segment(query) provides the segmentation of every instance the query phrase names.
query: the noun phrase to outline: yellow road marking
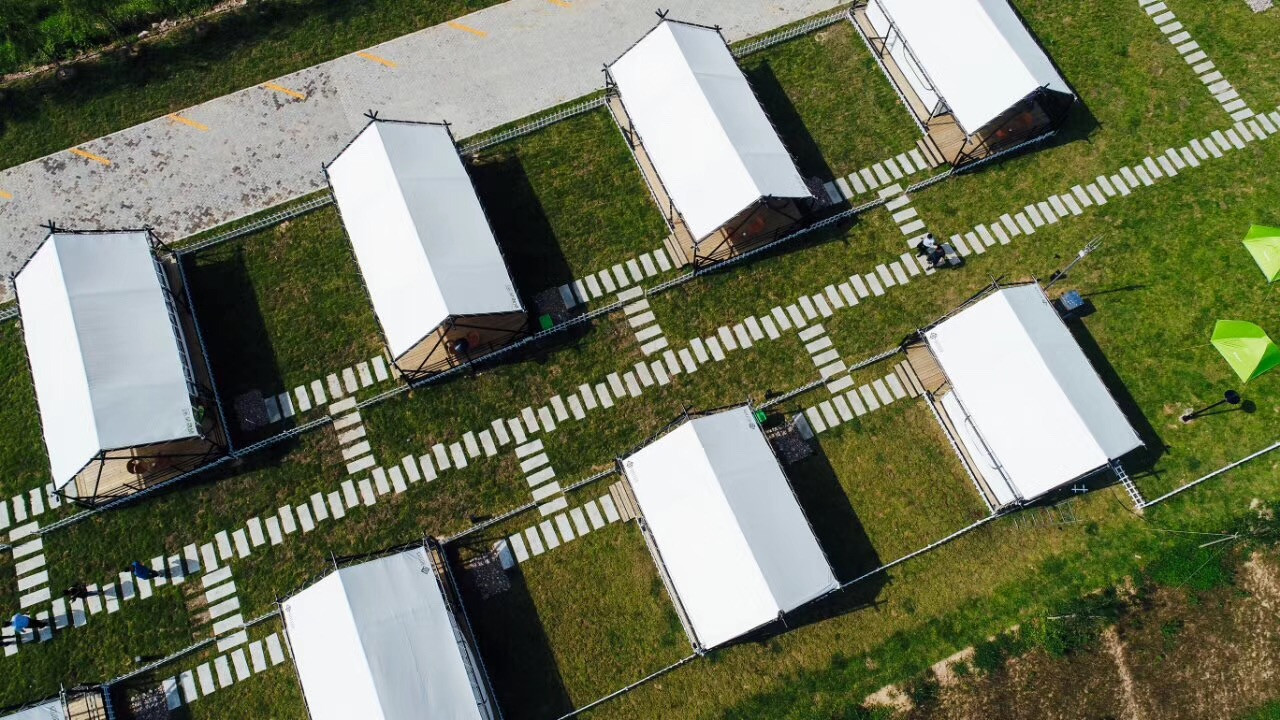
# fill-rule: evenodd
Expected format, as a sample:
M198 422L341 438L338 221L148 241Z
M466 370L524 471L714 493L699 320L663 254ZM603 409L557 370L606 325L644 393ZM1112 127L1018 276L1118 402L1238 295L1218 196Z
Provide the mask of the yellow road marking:
M560 7L568 8L573 7L571 3L564 0L547 0L552 4L556 5Z
M0 198L4 199L9 200L13 198L12 194L2 190L0 190Z
M110 165L111 161L104 157L77 148L73 148L69 150L74 154L104 165Z
M484 31L464 25L455 21L452 21L446 24L452 28L466 32L482 38L487 37L488 33Z
M208 126L193 120L181 116L175 113L168 115L170 119L201 131L207 131L209 130Z
M357 52L356 55L360 57L385 66L389 68L396 68L398 65L394 62L366 52Z
M305 100L306 96L302 94L271 82L262 83L261 87L285 94L300 100Z

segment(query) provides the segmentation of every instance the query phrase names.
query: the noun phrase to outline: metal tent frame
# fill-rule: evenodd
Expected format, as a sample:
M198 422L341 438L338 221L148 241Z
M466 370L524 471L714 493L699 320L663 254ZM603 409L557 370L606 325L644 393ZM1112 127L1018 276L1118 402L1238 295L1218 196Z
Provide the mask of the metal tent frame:
M412 383L470 362L531 334L528 328L528 310L517 295L516 302L520 307L520 311L458 315L451 315L416 341L410 349L391 359L392 364L408 382ZM378 122L443 127L465 167L467 159L452 132L451 124L447 122L431 122L383 118L373 111L364 114L369 120L339 151L332 160L322 165L326 183L332 193L329 168L368 128ZM447 344L450 332L458 328L497 333L497 338L468 348L464 356L458 356ZM518 315L524 318L519 329L482 324L485 318L513 318ZM437 338L420 362L406 365L403 359L418 352L433 335ZM493 229L486 210L484 218L510 278L510 265ZM446 350L444 358L432 361L432 357L442 345ZM385 342L387 335L385 328L375 312L375 318ZM362 270L359 274L362 285L368 294L367 281ZM474 181L468 172L468 179L479 203L479 195L475 190ZM341 220L342 214L340 204L333 202ZM354 246L348 233L348 240L354 254ZM344 233L347 223L343 220Z
M101 449L78 470L72 480L54 491L66 500L90 508L137 492L198 468L228 453L230 448L222 418L220 402L214 386L211 367L207 367L207 352L197 327L195 340L209 384L202 383L197 374L189 335L183 327L183 313L195 327L195 313L186 295L174 291L172 279L165 271L163 255L176 265L182 261L173 250L159 239L151 226L105 230L82 230L61 228L51 221L44 226L50 233L9 277L19 309L21 305L15 280L53 235L146 234L151 245L153 263L161 288L192 402L193 413L202 417L202 424L209 423L209 427L192 435L141 445ZM119 482L105 492L102 487L103 475L109 461L126 460L129 472L138 478L133 482ZM99 469L92 480L92 492L85 494L67 492L67 487L80 485L82 475L96 463ZM208 444L202 452L163 452L162 448L171 444L204 441ZM34 374L27 355L28 373Z
M656 166L649 160L652 173L646 172L641 156L649 158L642 136L635 127L625 101L610 70L611 66L666 22L715 31L732 55L732 50L719 25L713 26L667 18L665 11L658 11L659 21L611 62L604 65L606 105L619 128L654 200L681 250L686 250L680 233L689 238L694 256L686 259L697 269L723 260L735 257L787 235L807 219L801 203L814 201L812 194L807 198L781 198L762 196L743 208L719 228L702 237L693 237L679 209L668 191ZM734 236L750 222L762 216L761 211L780 215L787 221L765 232L735 240ZM776 135L781 136L752 87L753 97ZM708 251L704 251L704 243L713 236L723 232L725 236ZM772 207L777 201L786 201L787 207ZM788 150L793 166L796 158Z

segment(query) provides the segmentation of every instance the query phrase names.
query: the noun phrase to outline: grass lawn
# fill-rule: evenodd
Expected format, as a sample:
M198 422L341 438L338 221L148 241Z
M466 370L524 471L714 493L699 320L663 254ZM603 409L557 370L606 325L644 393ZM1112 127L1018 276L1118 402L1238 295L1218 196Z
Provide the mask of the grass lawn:
M804 176L817 176L826 182L915 147L920 135L908 112L850 22L839 22L829 27L744 58L741 66Z
M84 66L73 81L61 82L49 74L5 86L6 102L0 109L0 167L9 167L124 128L441 22L496 4L499 0L367 0L357 3L334 0L275 0L262 5L265 16L251 10L228 13L213 21L203 37L192 29L175 32L147 45L140 60L112 58Z
M265 670L233 684L182 706L167 716L176 720L234 720L245 717L246 708L252 708L255 717L282 719L306 717L300 685L286 647L286 662L272 666L268 655ZM153 670L130 679L113 691L113 699L116 709L137 707L141 710L157 700L156 689L165 680L187 671L195 671L198 666L209 662L216 686L217 674L212 663L220 654L214 645L162 665ZM278 634L284 648L283 623L276 618L259 624L247 630L250 642L259 641L271 634ZM247 646L241 646L248 660L249 654ZM162 708L165 701L161 695L157 698ZM194 679L199 690L197 675ZM137 716L147 716L142 711Z
M252 235L219 244L184 257L186 272L221 397L229 407L241 393L257 389L268 395L285 392L383 352L381 335L336 208L329 206Z
M1280 410L1280 375L1268 375L1243 389L1256 408L1182 425L1177 415L1240 384L1206 343L1214 318L1245 318L1280 333L1276 298L1238 242L1250 222L1275 222L1280 180L1264 170L1280 163L1280 141L1272 137L1049 228L974 258L962 269L925 276L822 321L846 363L883 351L998 278L1046 277L1096 235L1104 247L1054 290L1078 288L1096 311L1072 327L1110 388L1148 442L1148 453L1128 461L1143 491L1152 496L1275 441L1273 419ZM593 718L671 717L726 718L847 716L866 694L1004 628L1145 569L1199 566L1206 552L1161 528L1209 531L1230 527L1255 498L1273 499L1280 456L1269 456L1135 518L1118 488L1098 490L1073 503L1079 523L1039 528L1004 518L847 593L787 634L718 651L591 713ZM1087 7L1032 1L1018 5L1091 110L1059 144L939 184L912 199L934 234L947 238L1160 150L1228 125L1226 116L1138 7L1115 0ZM513 576L517 588L472 610L499 692L548 710L584 702L686 654L635 527L612 526L534 560ZM200 308L226 395L226 375L252 388L261 374L300 383L377 351L377 336L339 227L320 211L275 231L217 248L243 263L247 297L218 300L216 272L203 281ZM819 437L820 455L792 471L822 533L857 539L886 561L971 522L985 510L921 403L902 401ZM319 492L335 491L346 476L333 435L324 430L256 458L216 483L203 481L46 538L54 584L111 577L128 560L182 547ZM378 462L385 466L547 402L642 359L626 320L616 315L471 376L457 377L361 411ZM363 509L233 563L246 617L323 571L327 553L355 554L433 533L444 535L528 500L528 487L507 449ZM882 210L763 258L653 297L652 309L673 347L874 268L906 250L902 235ZM608 465L689 407L704 408L764 398L815 379L813 365L792 333L701 368L542 437L562 485ZM0 683L0 703L48 695L61 680L106 678L127 666L143 641L171 651L188 643L191 631L177 626L184 612L160 599L140 604L8 661L16 682ZM787 94L822 153L844 153L858 166L862 146L839 147L842 121L825 118L836 104L789 90ZM1262 32L1264 21L1229 10L1224 19L1188 12L1189 30ZM805 47L788 44L750 59L767 65L785 87L790 53L797 79L806 76ZM1246 83L1253 63L1273 67L1270 49L1223 55ZM556 128L604 138L613 127L591 115ZM245 355L243 336L272 348L266 361ZM569 186L556 181L538 199L545 210ZM235 330L241 313L266 331L256 336ZM138 640L122 620L160 628ZM817 391L778 408L790 412L815 401ZM517 664L525 647L545 663L522 666ZM840 563L865 563L846 543ZM294 266L313 268L314 275L277 275ZM298 294L300 281L317 287L314 298ZM640 202L629 191L604 203ZM374 343L349 358L361 336ZM551 222L555 233L587 232Z
M786 470L811 518L821 541L826 527L835 542L824 544L841 580L850 579L900 557L985 517L989 513L923 399L903 399L817 436L818 454ZM824 388L806 394L783 406L789 416L831 396ZM875 558L850 556L861 547L869 546ZM873 368L891 369L881 363Z
M0 397L5 399L0 405L0 427L4 428L4 442L0 444L0 498L7 498L47 483L50 476L50 469L41 431L41 426L34 389L19 321L0 322Z
M605 526L529 560L510 573L511 589L484 600L474 589L466 591L464 601L477 634L477 639L505 718L554 718L672 663L692 652L638 526L633 523L617 523ZM527 513L464 541L463 553L473 546L485 549L495 540L520 531L543 519L536 512ZM608 479L568 496L571 508L607 492Z
M479 194L519 290L531 309L533 295L658 248L668 232L618 127L603 107L484 151L470 167Z

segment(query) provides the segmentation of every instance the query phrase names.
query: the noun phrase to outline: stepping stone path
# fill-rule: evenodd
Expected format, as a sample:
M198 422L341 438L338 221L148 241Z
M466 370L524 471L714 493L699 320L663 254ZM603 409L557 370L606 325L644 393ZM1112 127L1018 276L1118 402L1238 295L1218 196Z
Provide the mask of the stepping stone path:
M1139 0L1139 4L1179 53L1226 112L1236 121L1243 121L1255 116L1254 111L1250 109L1233 86L1223 76L1199 45L1193 39L1166 4L1160 0Z
M275 424L323 407L328 403L337 401L358 391L393 380L387 359L380 355L330 374L325 378L315 380L308 384L299 385L290 392L283 392L276 394L260 393L268 424Z
M604 295L636 284L672 269L675 265L663 247L627 260L610 268L574 280L557 288L566 310L599 298ZM644 293L641 289L637 296Z
M850 390L843 395L835 394L833 398L819 403L804 410L803 415L813 435L821 433L902 399L918 397L924 393L906 363L899 361L892 373Z
M912 149L824 184L824 189L829 199L833 203L852 201L856 198L918 173L926 172L931 169L920 149Z
M499 542L495 548L500 554L509 551L517 563L523 563L546 552L622 519L612 494L607 494L598 498L590 500L583 505L572 508L549 519L543 520Z

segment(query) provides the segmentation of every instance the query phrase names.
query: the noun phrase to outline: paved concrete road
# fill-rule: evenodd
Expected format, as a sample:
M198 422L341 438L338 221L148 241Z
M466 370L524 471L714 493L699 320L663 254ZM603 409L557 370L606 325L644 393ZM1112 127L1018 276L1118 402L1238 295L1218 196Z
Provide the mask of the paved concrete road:
M40 224L50 220L71 228L154 226L164 239L181 238L323 187L322 168L364 123L363 112L374 108L384 117L451 122L460 138L512 121L594 91L603 85L602 65L616 57L657 21L650 6L631 0L511 0L503 4L181 111L113 134L0 172L0 274L7 278L44 237ZM666 0L672 17L721 26L731 42L834 8L836 0Z

